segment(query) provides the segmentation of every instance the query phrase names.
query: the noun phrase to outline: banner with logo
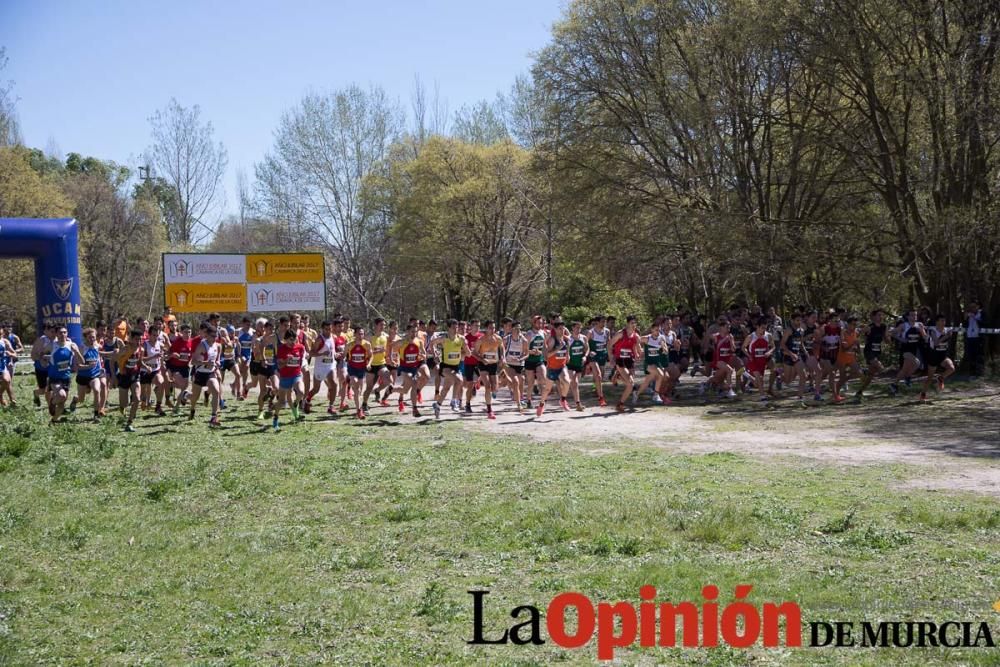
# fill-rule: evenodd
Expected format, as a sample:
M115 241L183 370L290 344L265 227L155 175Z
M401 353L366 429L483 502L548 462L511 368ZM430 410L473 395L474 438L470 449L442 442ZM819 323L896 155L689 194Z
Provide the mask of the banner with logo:
M260 283L248 284L247 288L248 312L264 312L297 310L312 311L325 310L325 284L321 282L314 283Z
M241 284L246 282L246 266L245 255L237 254L163 254L165 284L180 283L196 283L205 284L222 283Z
M247 312L247 293L245 284L225 284L177 283L165 285L165 305L170 307L176 312Z
M323 255L318 253L230 254L164 253L163 257L164 277L164 303L177 312L239 312L322 311L326 309L325 294L325 264Z

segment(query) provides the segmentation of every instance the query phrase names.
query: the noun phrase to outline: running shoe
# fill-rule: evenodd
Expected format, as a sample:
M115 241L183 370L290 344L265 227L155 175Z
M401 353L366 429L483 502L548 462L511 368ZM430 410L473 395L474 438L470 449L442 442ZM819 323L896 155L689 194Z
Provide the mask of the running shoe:
M708 382L707 381L703 382L699 385L698 392L699 396L703 396L706 392L708 387Z
M537 407L536 410L536 415L537 417L541 417L544 411L544 403L540 402Z
M892 382L889 386L889 392L891 396L895 396L898 394L899 390L898 385L896 382Z
M257 417L257 421L264 421L265 417L265 412L263 411L259 411Z
M912 386L912 381L911 377L907 377L904 381L905 384L908 388Z
M575 406L576 411L580 412L584 412L584 407L581 403L577 402Z
M492 410L488 410L487 413L487 418L490 420L495 420L496 418L495 414Z
M653 403L657 405L663 405L664 402L662 397L658 394L654 392L652 399Z
M276 433L280 432L280 427L278 418L274 418L272 422L272 428L274 433Z
M401 398L398 403L398 411L402 414L405 410L404 402Z
M435 400L432 404L432 408L434 413L435 418L438 419L440 418L440 406L439 402Z
M33 403L35 407L40 407L41 405L39 396L37 394L33 396Z
M938 389L938 391L943 391L944 389L944 378L939 376L938 379L937 385Z
M560 407L565 411L569 411L571 409L570 408L566 399L565 398L561 398L559 402L560 403Z
M358 410L356 413L356 418L359 419L365 419L365 414L362 410Z
M209 422L209 427L212 428L220 427L221 425L220 421L218 417L219 416L212 416Z
M727 399L728 398L734 398L736 397L736 393L731 389L730 388L726 394Z
M306 414L310 414L312 411L312 404L310 400L304 400L303 410Z
M125 433L126 432L135 432L135 428L130 421L129 424L128 422L124 428Z
M606 407L607 404L605 399L603 396L599 398L598 406L602 407Z
M471 404L467 403L466 402L465 409L465 413L467 414L471 414L472 412Z
M416 418L418 418L422 416L417 407L415 405L412 410L412 416Z
M155 410L156 415L161 417L165 416L165 412L161 406L157 406Z
M625 406L623 402L619 402L616 406L616 411L619 412L624 412L625 410Z
M336 410L334 409L333 404L329 405L327 410L327 414L332 415L336 414Z
M387 398L384 398L379 401L379 405L383 407L389 407L389 403Z

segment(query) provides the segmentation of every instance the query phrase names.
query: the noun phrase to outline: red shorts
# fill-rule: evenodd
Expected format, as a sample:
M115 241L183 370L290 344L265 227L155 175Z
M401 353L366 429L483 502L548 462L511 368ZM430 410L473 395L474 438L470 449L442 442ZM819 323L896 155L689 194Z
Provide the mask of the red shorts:
M765 372L767 365L767 357L763 358L757 358L751 359L746 362L746 369L751 375L762 374Z

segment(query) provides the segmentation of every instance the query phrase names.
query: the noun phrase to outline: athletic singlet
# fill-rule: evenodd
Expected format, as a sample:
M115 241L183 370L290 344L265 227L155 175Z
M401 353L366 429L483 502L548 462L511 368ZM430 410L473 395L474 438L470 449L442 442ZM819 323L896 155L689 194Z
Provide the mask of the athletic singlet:
M467 345L470 351L470 355L466 357L464 362L466 367L475 367L479 362L479 361L475 354L476 343L486 334L476 331L478 332L467 333L465 337Z
M217 362L219 357L219 343L209 344L206 339L199 342L199 348L203 347L205 351L204 359L198 363L197 372L202 373L207 373L215 371L215 362Z
M340 357L340 363L344 363L346 360L344 356L347 344L347 340L344 335L333 336L334 346L334 358Z
M409 342L403 347L400 367L411 369L419 367L420 363L420 357L423 347L422 343L419 338Z
M639 338L637 333L629 334L623 330L621 337L615 345L614 354L616 359L623 360L631 359L634 353L634 349L637 343Z
M8 354L8 348L13 349L13 345L7 342L0 341L0 374L6 371L8 364L9 355Z
M885 338L886 328L885 324L880 325L870 324L865 343L865 351L868 356L878 356L881 352L883 342Z
M545 348L545 333L541 331L535 331L533 330L528 332L529 350L528 361L533 362L541 363Z
M480 353L482 361L485 365L493 365L499 363L499 351L500 341L495 339L491 341L486 341L484 338L483 341L480 345Z
M103 368L100 362L100 352L97 346L92 347L86 347L83 352L83 356L87 366L81 366L78 370L78 377L88 378L92 379L101 377L103 373Z
M170 345L170 355L177 354L177 358L171 357L168 361L168 366L176 368L187 366L189 364L193 350L193 342L191 339L185 340L178 336Z
M767 356L767 353L770 348L770 334L766 332L763 336L759 336L756 331L751 334L751 339L748 346L749 350L749 355L751 359L761 359Z
M277 351L277 359L284 360L285 364L279 368L279 376L283 378L294 378L301 375L305 356L305 347L300 343L297 342L292 345L282 344Z
M436 341L446 337L446 332L434 332L434 334L430 336L429 341L425 342L425 347L428 355L432 355L436 360L440 360L441 356L441 349L436 346Z
M150 360L150 372L158 372L160 368L162 354L160 341L152 342L148 340L143 343L144 353L144 358Z
M52 340L43 334L40 338L42 342L42 354L40 359L34 361L34 367L36 371L41 371L46 369L49 364L52 348Z
M686 356L690 349L690 339L692 331L691 328L685 325L678 326L677 335L681 342L680 349L682 355Z
M585 342L581 338L573 337L569 347L569 366L576 369L582 369L584 365L584 353L586 346Z
M351 347L348 356L348 363L349 367L357 369L364 369L366 366L366 361L367 351L363 342L356 342Z
M370 343L372 347L372 351L371 366L382 366L386 364L386 349L388 345L388 334L384 333L370 337Z
M905 323L901 338L901 352L917 355L922 338L919 324L913 324Z
M929 328L930 342L932 348L937 352L947 352L949 347L950 335L938 330L936 326L934 326Z
M262 345L262 365L272 368L276 366L276 359L278 346L277 339L274 342Z
M648 336L644 346L644 360L647 365L654 365L658 363L662 352L662 348L664 344L664 340L662 334L652 335Z
M837 356L846 364L854 363L856 359L856 352L854 347L858 340L859 336L859 332L850 333L845 330L841 337L842 346Z
M442 362L446 365L455 367L459 366L462 360L462 351L465 340L461 335L456 334L455 338L449 338L444 341L442 345Z
M249 362L252 358L252 353L255 336L253 331L242 332L242 330L237 337L237 339L241 346L240 356L244 360Z
M814 325L809 325L805 327L803 337L803 348L807 354L812 354L816 347L816 340L815 335L818 327Z
M336 347L336 343L334 337L332 336L322 338L323 344L321 348L315 352L316 356L315 355L316 364L328 365L333 364Z
M791 330L789 336L785 342L785 350L796 355L799 355L803 345L802 339L804 334L804 330L800 327Z
M222 351L222 359L227 361L231 360L235 360L235 345L230 339L226 339L221 343Z
M609 333L606 328L599 331L595 328L590 329L590 335L592 346L592 352L599 354L606 352Z
M51 360L48 366L48 377L52 379L64 381L69 379L71 374L71 366L73 358L73 351L69 342L62 346L54 342L51 356Z
M386 365L391 368L399 366L399 350L394 346L403 339L396 334L392 339L387 347L387 353L386 351L387 358Z
M715 353L714 358L716 363L723 362L731 365L735 354L732 334L728 334L724 337L716 333Z
M841 334L841 328L839 324L835 323L827 323L823 329L823 339L824 350L828 352L834 352L840 349L839 348Z
M141 351L141 347L137 347L135 351L128 356L119 360L119 373L126 375L133 375L139 372L140 359Z
M552 350L548 354L546 360L546 365L549 370L558 370L563 368L567 364L568 348L564 337L563 339L556 339Z
M508 366L520 367L524 365L521 358L524 354L525 340L523 334L519 336L515 339L511 333L504 338L505 356L505 360Z
M112 338L106 338L101 341L101 351L107 353L114 352L116 348L115 338L111 337ZM103 361L106 371L110 374L114 365L113 357L106 357Z

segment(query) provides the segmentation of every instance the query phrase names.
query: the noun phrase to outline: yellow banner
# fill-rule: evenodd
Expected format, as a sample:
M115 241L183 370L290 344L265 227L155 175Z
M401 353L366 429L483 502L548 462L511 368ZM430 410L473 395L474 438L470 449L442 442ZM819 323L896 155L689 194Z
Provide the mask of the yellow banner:
M215 284L180 283L165 285L165 303L176 312L243 312L247 310L246 286L242 284Z
M322 254L303 254L251 254L246 256L246 279L248 283L297 282L304 283L324 282L324 259Z

